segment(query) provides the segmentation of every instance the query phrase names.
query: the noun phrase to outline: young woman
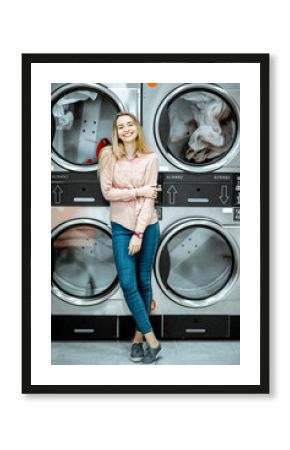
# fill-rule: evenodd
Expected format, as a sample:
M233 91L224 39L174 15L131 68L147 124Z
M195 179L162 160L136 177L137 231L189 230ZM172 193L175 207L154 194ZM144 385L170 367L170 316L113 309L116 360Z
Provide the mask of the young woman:
M154 205L157 192L158 159L155 153L146 146L142 128L136 117L130 113L124 112L117 114L113 124L113 144L102 149L99 159L100 166L99 173L101 188L104 198L110 201L110 216L112 231L112 240L114 257L121 287L127 304L132 314L136 324L136 330L130 354L131 359L135 362L143 361L143 364L155 364L160 353L162 347L156 338L149 319L152 299L151 273L155 255L160 236L159 223ZM147 345L144 353L143 344L144 335Z

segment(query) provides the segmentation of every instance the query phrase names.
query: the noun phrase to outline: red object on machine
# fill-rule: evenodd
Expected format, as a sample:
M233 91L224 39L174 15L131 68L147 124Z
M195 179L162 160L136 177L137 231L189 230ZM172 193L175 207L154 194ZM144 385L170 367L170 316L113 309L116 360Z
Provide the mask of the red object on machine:
M101 151L105 146L110 145L111 145L111 142L106 138L104 138L100 140L97 146L96 151L96 155L98 161L100 156Z

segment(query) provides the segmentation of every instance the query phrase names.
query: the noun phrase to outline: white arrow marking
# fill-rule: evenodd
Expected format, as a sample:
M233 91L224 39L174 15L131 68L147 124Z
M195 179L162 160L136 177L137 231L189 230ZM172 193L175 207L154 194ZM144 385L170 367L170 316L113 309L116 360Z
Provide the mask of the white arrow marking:
M228 195L228 190L227 192L228 187L226 185L222 185L221 188L221 196L220 194L219 198L223 204L226 204L228 201L230 197Z
M172 185L168 188L167 193L169 197L169 204L175 204L175 197L178 193L178 192L174 186Z
M59 185L56 185L56 186L53 191L54 197L54 203L56 204L60 204L61 202L61 196L63 193L63 191Z

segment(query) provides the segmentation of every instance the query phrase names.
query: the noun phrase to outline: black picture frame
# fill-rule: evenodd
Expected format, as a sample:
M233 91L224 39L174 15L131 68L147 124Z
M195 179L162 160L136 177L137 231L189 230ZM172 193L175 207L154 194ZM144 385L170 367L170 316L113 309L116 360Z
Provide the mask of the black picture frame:
M269 54L230 53L226 54L60 54L35 54L22 54L22 225L22 393L36 393L115 394L135 393L142 394L247 394L269 393L269 193L270 189L269 182L269 62L270 58ZM31 221L31 66L35 63L43 64L50 63L96 63L94 62L123 64L132 63L144 64L153 63L194 63L212 64L237 63L258 64L260 68L260 250L260 261L261 265L260 278L260 383L255 385L123 385L33 385L31 381L31 285Z

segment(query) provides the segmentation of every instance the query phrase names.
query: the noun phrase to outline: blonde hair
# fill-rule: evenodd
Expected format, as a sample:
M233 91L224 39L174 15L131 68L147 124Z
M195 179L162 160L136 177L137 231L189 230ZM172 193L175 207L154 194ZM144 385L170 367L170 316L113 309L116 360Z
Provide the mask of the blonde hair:
M119 139L118 135L117 122L118 118L124 116L129 116L133 120L138 132L138 135L136 139L137 143L136 149L141 153L148 154L153 152L147 145L145 139L143 130L141 125L135 115L129 112L119 112L116 116L113 123L112 132L113 137L111 146L107 146L102 149L99 160L99 164L98 177L100 176L100 173L106 164L111 164L113 168L116 161L120 159L126 155L125 148L123 142Z

